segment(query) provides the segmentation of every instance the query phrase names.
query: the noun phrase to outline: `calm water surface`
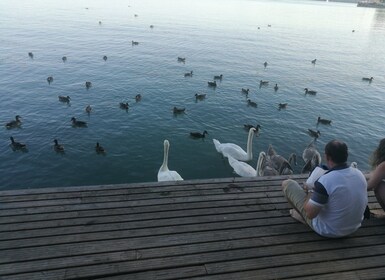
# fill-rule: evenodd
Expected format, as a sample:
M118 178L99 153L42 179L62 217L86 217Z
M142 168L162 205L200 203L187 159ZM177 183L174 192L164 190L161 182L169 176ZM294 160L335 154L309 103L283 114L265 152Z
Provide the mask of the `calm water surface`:
M200 0L182 0L48 1L4 0L0 3L0 119L3 124L0 130L0 189L144 182L157 181L157 172L163 160L163 140L170 140L169 167L178 171L184 179L235 177L229 165L215 149L212 138L246 147L247 133L243 128L243 123L260 124L263 128L253 144L254 166L259 152L266 149L270 143L285 157L294 152L300 155L311 139L307 132L308 128L322 131L317 143L321 151L325 143L334 138L345 140L350 148L350 161L356 161L362 170L369 170L368 157L384 135L385 61L385 10L358 8L354 4L311 1ZM12 151L9 136L28 145L28 152ZM16 116L21 115L23 123L20 129L6 129L4 125ZM190 139L188 132L205 130L210 134L203 140ZM250 88L249 98L258 103L258 108L249 107L240 88ZM216 89L208 88L206 83L218 74L224 74ZM58 154L52 149L55 137L65 146L65 154ZM88 122L88 128L71 127L71 117ZM316 125L317 116L332 119L332 126ZM108 152L103 156L95 153L94 146L98 140ZM176 116L171 112L174 106L187 108L185 114ZM71 104L59 103L58 95L71 96ZM316 96L304 95L305 86L318 91ZM207 94L207 99L197 102L194 96L198 92ZM128 112L119 108L119 102L129 102ZM278 111L278 103L289 103L287 109ZM259 88L260 79L269 81L269 86ZM362 81L362 77L375 77L372 83ZM186 63L177 63L177 56L186 57ZM135 102L134 97L139 93L143 96L141 102ZM93 110L89 116L84 109L90 104ZM91 81L93 86L86 91L85 81ZM185 78L183 74L192 70L193 77ZM49 85L45 79L53 75L54 81ZM304 163L300 160L296 168L298 173ZM68 61L63 63L61 57L67 55ZM34 58L28 58L28 52L33 52ZM280 90L274 92L275 82ZM133 39L140 45L131 45ZM266 70L263 65L266 60L268 64ZM316 65L310 63L316 57Z

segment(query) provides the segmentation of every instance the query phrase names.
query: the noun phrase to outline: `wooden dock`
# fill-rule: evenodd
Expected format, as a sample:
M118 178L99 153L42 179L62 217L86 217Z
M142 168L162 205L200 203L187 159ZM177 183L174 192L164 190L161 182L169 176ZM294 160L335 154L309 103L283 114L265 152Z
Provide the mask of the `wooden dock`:
M289 206L283 195L280 184L286 176L278 177L238 178L184 181L167 183L153 183L57 188L30 189L0 192L0 279L12 280L17 279L29 280L54 279L208 279L349 279L383 279L385 275L385 219L372 218L364 221L363 226L352 236L340 239L328 239L320 237L304 225L293 220L289 215ZM380 209L373 195L369 193L370 209ZM294 180L304 181L304 175L293 175Z

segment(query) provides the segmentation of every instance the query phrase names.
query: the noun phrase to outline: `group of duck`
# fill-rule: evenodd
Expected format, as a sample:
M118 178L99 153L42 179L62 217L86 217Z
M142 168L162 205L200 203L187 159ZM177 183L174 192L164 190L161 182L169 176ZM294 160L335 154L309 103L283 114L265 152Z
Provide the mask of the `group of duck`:
M11 147L14 151L20 150L21 151L27 151L27 145L23 143L15 141L14 137L10 135L11 145L10 143ZM16 115L15 120L9 121L11 122L6 123L5 128L10 129L20 128L22 124L20 115ZM65 149L63 145L59 143L57 139L54 139L53 142L54 143L53 148L57 153L64 153ZM73 117L71 120L73 125L79 127L85 127L87 126L86 122L75 120L77 119ZM97 154L105 154L105 149L101 146L99 142L96 142L96 144L94 148Z

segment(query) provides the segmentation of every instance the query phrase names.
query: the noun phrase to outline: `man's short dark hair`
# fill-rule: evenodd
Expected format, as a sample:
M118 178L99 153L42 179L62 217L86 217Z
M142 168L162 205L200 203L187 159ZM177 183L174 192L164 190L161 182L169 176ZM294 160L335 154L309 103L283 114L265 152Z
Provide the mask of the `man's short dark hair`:
M328 142L325 147L325 154L330 157L333 162L337 164L342 164L347 162L348 156L348 148L346 144L344 142L336 140L331 140L333 141Z

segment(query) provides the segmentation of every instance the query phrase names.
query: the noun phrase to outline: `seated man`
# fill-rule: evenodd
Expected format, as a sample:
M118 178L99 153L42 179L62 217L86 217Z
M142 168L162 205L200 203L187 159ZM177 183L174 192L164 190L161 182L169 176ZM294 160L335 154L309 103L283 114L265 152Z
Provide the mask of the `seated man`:
M348 148L346 144L336 140L331 140L325 147L325 151L326 163L329 170L316 181L314 185L314 190L306 191L295 181L290 179L283 181L282 185L284 193L289 203L295 208L291 211L292 217L309 225L318 234L325 237L342 237L350 234L354 232L360 227L368 200L367 195L367 181L362 173L359 169L347 166Z

